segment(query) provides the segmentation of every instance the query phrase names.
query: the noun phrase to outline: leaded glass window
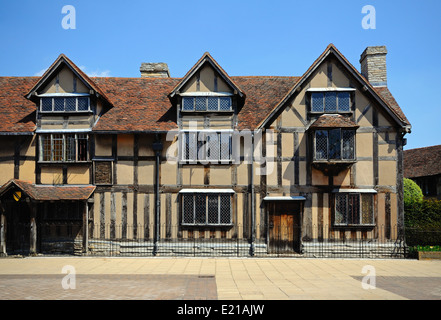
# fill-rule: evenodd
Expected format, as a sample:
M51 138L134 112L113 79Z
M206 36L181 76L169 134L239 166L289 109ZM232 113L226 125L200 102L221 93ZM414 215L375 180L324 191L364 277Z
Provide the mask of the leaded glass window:
M76 111L76 105L77 99L75 98L66 98L65 103L66 103L65 107L65 111Z
M338 110L342 112L346 112L350 111L350 94L347 92L342 92L338 93Z
M205 97L196 97L195 100L195 110L198 111L205 111L207 110L206 103L207 98Z
M232 101L230 97L223 97L219 98L219 100L220 110L224 111L228 111L232 110Z
M219 99L216 97L208 97L207 109L210 111L217 111L219 108Z
M88 134L42 134L40 137L40 161L51 162L80 162L88 160Z
M64 105L65 99L63 98L54 98L54 111L65 111L65 103Z
M67 97L47 97L41 98L40 109L41 112L81 112L90 111L90 101L89 97L80 97L71 96Z
M78 103L78 111L85 111L89 110L89 99L87 98L82 97L77 99Z
M183 111L193 111L194 109L194 98L190 97L186 97L184 98L183 99L183 105L182 107Z
M62 161L63 159L63 135L59 134L54 134L52 137L52 161Z
M315 92L311 93L311 112L322 113L351 112L351 96L350 92L343 92L331 91L329 92Z
M337 110L337 94L334 92L328 92L326 93L325 94L325 112L336 112Z
M344 129L336 128L337 129L315 130L315 160L355 160L355 130L348 129Z
M181 134L182 140L182 145L181 157L182 161L197 162L197 161L215 163L226 161L230 161L232 158L232 145L231 132L201 131L196 132L184 132Z
M340 129L333 129L328 131L328 158L333 160L340 159L341 157L341 134Z
M345 159L355 159L355 131L351 130L342 130L342 158Z
M44 111L52 111L52 105L53 99L51 98L42 98L41 101L41 110Z
M232 220L231 221L232 210L231 203L232 195L223 193L184 193L182 196L182 224L187 225L230 225Z
M315 158L318 160L327 160L328 158L328 131L324 130L317 130L315 135L316 139L316 147Z
M324 110L324 100L323 93L312 93L311 98L311 111L314 112L323 112Z
M349 192L347 193L339 193L335 194L335 202L334 225L374 225L374 195L371 193L353 193Z
M76 144L75 135L66 135L65 140L65 149L66 151L65 153L66 159L64 160L69 161L76 161Z
M204 96L198 96L194 97L182 97L182 111L196 111L203 112L209 111L207 112L228 111L232 111L232 97Z

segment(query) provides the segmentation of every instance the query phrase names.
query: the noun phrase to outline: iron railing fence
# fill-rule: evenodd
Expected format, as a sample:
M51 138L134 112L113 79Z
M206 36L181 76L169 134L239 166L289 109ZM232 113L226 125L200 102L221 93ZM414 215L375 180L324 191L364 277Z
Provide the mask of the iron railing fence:
M410 228L404 230L406 241L396 227L336 228L312 225L299 227L282 225L269 227L257 225L254 229L254 236L251 238L251 227L242 225L206 227L202 226L160 225L159 236L154 233L153 225L132 224L89 224L87 248L84 247L82 221L75 221L67 223L63 221L52 221L37 224L37 252L47 255L56 254L102 256L184 256L207 257L267 257L344 258L408 258L408 246L425 245L441 245L441 230L425 230ZM8 225L5 231L6 250L8 254L28 254L30 246L30 224L15 224L14 226Z
M422 246L441 246L441 230L433 229L428 229L412 227L406 227L405 230L406 238L406 242L407 246L411 247Z

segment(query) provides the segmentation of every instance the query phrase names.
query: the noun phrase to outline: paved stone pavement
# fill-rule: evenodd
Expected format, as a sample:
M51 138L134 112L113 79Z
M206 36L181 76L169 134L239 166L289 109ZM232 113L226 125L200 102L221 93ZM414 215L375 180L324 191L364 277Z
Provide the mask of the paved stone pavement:
M143 258L49 257L31 257L27 258L0 258L0 300L104 300L108 299L121 300L217 300L366 300L441 300L441 260L379 260L333 259L257 258L164 258L159 257Z

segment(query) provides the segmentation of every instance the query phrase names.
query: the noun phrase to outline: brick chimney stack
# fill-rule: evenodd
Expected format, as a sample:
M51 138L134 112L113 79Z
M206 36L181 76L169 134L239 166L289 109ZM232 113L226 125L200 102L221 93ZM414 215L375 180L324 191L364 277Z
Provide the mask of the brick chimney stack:
M387 48L384 46L373 46L371 47L367 47L361 55L360 61L361 67L361 72L364 77L375 87L387 86L387 69L386 62Z
M165 63L142 63L140 68L141 76L142 77L166 78L170 77L169 69L167 64Z

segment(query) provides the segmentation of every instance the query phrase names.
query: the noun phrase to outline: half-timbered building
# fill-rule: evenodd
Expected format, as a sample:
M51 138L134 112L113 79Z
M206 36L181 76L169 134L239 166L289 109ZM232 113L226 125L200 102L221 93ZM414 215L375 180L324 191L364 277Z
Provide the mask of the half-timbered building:
M62 53L41 77L0 77L0 162L1 254L27 253L124 254L166 255L175 254L245 255L280 254L331 256L341 252L357 255L360 243L369 254L388 256L399 254L403 246L403 137L410 132L410 124L387 87L386 47L368 47L361 55L359 72L331 43L302 76L230 76L209 53L205 53L182 78L171 78L167 65L162 63L142 63L138 78L89 77Z

